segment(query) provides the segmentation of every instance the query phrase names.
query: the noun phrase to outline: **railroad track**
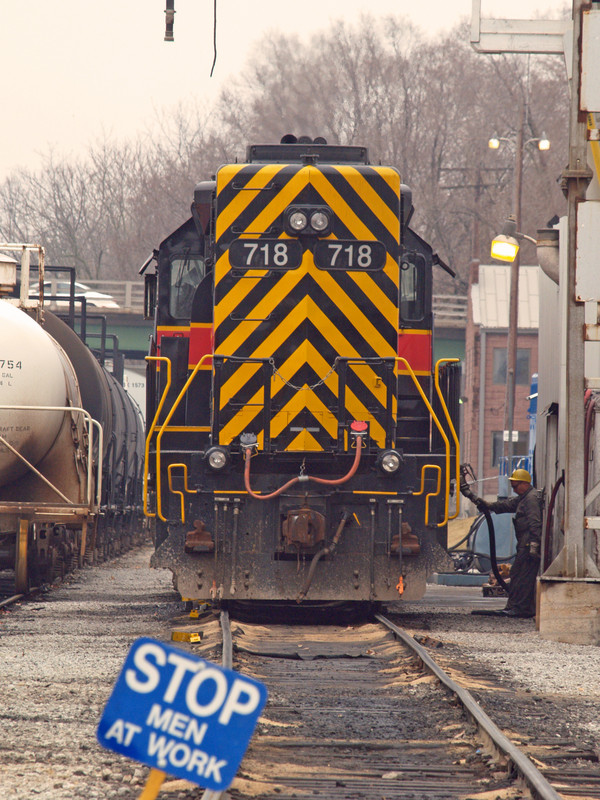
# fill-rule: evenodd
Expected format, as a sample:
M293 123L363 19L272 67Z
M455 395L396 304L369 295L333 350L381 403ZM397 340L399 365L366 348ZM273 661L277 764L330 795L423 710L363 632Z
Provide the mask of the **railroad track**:
M381 614L370 623L357 626L307 626L261 625L230 621L227 612L221 612L219 634L217 621L209 622L200 655L217 661L216 638L222 636L224 664L267 683L270 698L234 784L227 793L204 791L203 800L260 798L264 800L319 796L331 799L394 800L398 798L507 798L521 796L524 789L540 800L559 800L560 795L530 759L496 727L470 694L445 673L423 646Z

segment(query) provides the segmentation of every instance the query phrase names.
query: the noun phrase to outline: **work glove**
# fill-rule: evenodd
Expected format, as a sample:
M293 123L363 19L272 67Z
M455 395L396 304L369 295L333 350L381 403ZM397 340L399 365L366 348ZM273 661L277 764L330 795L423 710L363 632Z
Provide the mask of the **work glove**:
M462 495L466 495L469 491L469 487L467 481L467 473L465 467L461 465L460 472L460 478L459 489Z
M540 543L537 541L531 541L529 544L529 555L536 558L540 558Z

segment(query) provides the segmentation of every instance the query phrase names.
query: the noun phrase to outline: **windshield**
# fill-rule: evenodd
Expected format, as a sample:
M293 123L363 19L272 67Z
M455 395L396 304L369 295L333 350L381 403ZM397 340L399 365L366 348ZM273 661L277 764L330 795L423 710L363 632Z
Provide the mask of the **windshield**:
M177 318L190 318L193 298L197 287L205 274L204 260L201 256L191 255L186 257L172 258L171 263L171 285L169 311L171 316Z
M409 253L402 259L400 274L400 316L403 321L419 321L423 319L425 311L424 304L424 259L419 254Z

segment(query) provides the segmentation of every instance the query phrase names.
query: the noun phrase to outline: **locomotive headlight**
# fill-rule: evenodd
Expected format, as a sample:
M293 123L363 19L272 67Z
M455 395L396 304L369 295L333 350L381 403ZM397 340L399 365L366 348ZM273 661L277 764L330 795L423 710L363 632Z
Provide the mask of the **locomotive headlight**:
M399 470L402 464L403 460L402 454L394 450L388 450L381 453L378 460L378 465L382 471L388 474L394 474Z
M330 217L323 211L319 210L312 213L310 217L310 224L313 229L318 232L321 232L327 229L330 223Z
M306 213L298 210L291 213L288 219L288 222L291 229L296 232L301 232L307 227L308 223L308 219Z
M216 471L223 469L229 463L229 456L228 451L220 447L213 447L208 450L205 456L208 466L212 469Z

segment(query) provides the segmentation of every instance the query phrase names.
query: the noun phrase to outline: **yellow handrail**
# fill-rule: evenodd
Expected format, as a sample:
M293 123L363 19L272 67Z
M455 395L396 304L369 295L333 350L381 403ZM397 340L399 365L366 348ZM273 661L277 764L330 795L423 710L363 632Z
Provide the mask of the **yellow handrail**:
M439 384L439 366L443 363L455 363L461 360L457 358L442 358L437 361L435 365L435 387L453 438L455 443L456 461L456 510L454 514L448 517L448 521L457 518L460 511L460 494L459 490L460 482L460 446L457 434L455 429Z
M441 528L447 523L448 519L449 494L450 488L450 442L441 424L410 365L404 357L396 356L395 361L403 363L410 375L421 397L425 404L445 443L446 451L446 480L445 509L444 520L436 525Z
M156 483L157 505L157 515L161 520L166 522L167 520L162 514L161 483L161 477L160 448L162 436L178 406L182 399L185 395L190 385L200 368L208 358L213 359L213 353L203 355L190 374L161 426L156 439Z
M155 517L156 514L148 510L148 499L147 495L149 464L149 451L151 438L156 428L156 424L171 385L171 362L170 358L163 356L146 356L145 360L152 362L165 362L167 366L167 377L166 384L155 414L149 429L145 445L143 488L143 509L145 517Z
M176 468L182 468L184 473L184 490L186 493L195 494L196 490L190 490L188 486L188 478L187 465L184 463L173 463L168 465L168 479L169 489L172 493L180 496L181 500L181 522L185 524L185 515L184 492L173 489L172 476L172 470Z
M429 464L422 465L421 476L421 489L417 492L413 492L413 496L418 496L423 494L425 485L425 471L428 469L432 469L437 470L438 475L437 480L437 491L426 494L425 503L425 526L429 525L429 498L439 495L441 487L441 474L442 470L439 465Z

